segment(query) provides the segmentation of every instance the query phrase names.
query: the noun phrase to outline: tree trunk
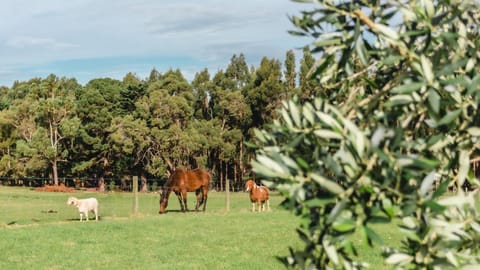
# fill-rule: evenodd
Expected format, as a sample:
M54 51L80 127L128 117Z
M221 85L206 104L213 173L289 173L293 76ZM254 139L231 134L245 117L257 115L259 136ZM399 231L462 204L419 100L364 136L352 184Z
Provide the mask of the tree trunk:
M100 192L104 192L105 190L105 181L103 176L102 175L99 179L98 186L98 191Z
M57 162L55 158L52 162L52 170L54 185L57 186L58 186L59 182L58 184L58 173Z
M226 167L225 188L225 190L226 206L225 206L227 213L230 209L230 186L228 176L228 167Z
M242 181L244 176L243 174L244 174L243 156L243 141L244 140L240 141L239 160L239 180Z
M233 166L234 172L234 179L233 192L235 192L238 185L238 177L237 168L237 164L234 164L234 168Z
M140 192L148 192L147 181L147 179L144 173L142 173L140 178L141 184Z
M223 191L224 190L223 187L223 161L220 160L220 164L219 168L220 174L219 181L220 179L220 191Z

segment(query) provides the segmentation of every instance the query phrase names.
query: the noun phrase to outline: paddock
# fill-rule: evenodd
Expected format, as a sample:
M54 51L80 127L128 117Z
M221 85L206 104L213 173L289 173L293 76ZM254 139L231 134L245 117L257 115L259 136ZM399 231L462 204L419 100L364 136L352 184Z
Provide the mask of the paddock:
M199 212L182 213L176 197L172 196L168 214L158 215L158 193L139 193L139 215L132 215L132 193L114 192L95 193L85 192L66 193L36 192L28 188L6 187L0 186L0 233L2 237L0 244L0 268L7 269L207 269L285 269L276 257L289 256L288 247L300 248L303 244L294 230L300 225L300 219L279 206L282 199L276 191L270 195L272 211L259 215L252 215L246 192L231 193L230 211L225 212L225 192L209 192L209 207L205 213ZM65 204L65 200L70 196L85 198L94 195L101 203L99 222L79 223L77 210ZM380 237L387 243L400 245L403 234L391 225L379 224L374 226ZM374 253L358 248L359 256L379 270L392 269L384 264L379 252ZM351 235L355 244L360 247L364 244L361 232ZM252 241L252 239L266 239L262 241Z
M191 269L278 269L282 266L275 256L288 256L288 247L285 243L300 243L294 229L298 222L296 217L286 211L278 211L274 214L251 217L249 204L245 205L245 192L231 193L231 205L229 213L225 211L225 192L209 192L209 205L205 213L192 211L188 213L182 213L176 197L171 195L169 210L166 215L158 215L158 193L139 193L139 215L132 215L132 193L103 193L81 192L70 193L48 192L37 192L27 188L0 187L0 234L2 234L0 264L1 269ZM102 206L98 222L78 222L78 210L64 203L70 195L80 198L96 197ZM273 238L253 245L245 238L256 238L263 237L266 231ZM282 199L281 196L274 196L272 206L277 208ZM195 200L193 195L190 202L192 206Z

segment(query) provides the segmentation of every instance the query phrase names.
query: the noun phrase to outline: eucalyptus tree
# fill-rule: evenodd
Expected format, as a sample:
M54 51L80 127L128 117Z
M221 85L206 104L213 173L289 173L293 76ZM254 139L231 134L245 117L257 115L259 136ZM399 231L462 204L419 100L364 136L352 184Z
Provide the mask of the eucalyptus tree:
M285 87L282 82L281 63L276 59L270 59L263 57L259 66L255 71L250 85L242 90L246 101L252 112L252 123L253 127L260 127L269 122L275 117L276 111L280 106L282 98L285 98L286 92Z
M0 111L0 156L1 154L0 163L0 176L10 176L15 175L16 171L15 170L16 165L15 152L15 144L18 138L17 128L18 124L14 121L16 121L15 113L5 108ZM10 104L10 100L8 103Z
M190 144L190 139L186 131L190 121L192 120L194 109L195 95L192 87L183 76L179 70L169 70L157 81L149 85L147 95L138 100L136 104L136 117L140 119L144 120L149 129L149 135L151 139L151 145L146 151L146 162L152 162L155 166L147 165L149 172L155 175L160 176L166 173L168 168L171 171L180 166L189 167L190 155L198 150L199 144Z
M12 101L12 96L11 98L12 91L10 88L3 86L1 86L0 89L0 111L5 109L8 108Z
M298 94L302 102L312 100L313 97L315 97L318 91L318 85L315 81L314 76L310 76L313 70L312 69L315 63L315 59L312 54L308 46L303 48L303 56L300 62L299 79L299 83Z
M152 144L152 140L150 136L150 131L144 119L135 119L133 115L127 115L125 116L117 116L112 119L111 124L105 129L108 133L109 146L110 148L109 155L111 158L111 164L113 172L118 176L125 177L123 176L141 175L141 191L147 191L145 175L150 168L150 161L147 155Z
M192 86L195 94L194 117L198 119L204 119L208 120L213 118L213 114L212 110L209 105L209 98L211 85L210 76L207 68L198 73L196 73L194 78L192 82Z
M47 162L36 162L36 159L23 157L21 149L24 149L25 142L31 142L36 129L35 116L35 108L31 105L36 102L26 97L28 91L26 86L38 84L41 80L36 79L25 82L16 82L12 91L19 89L20 94L9 101L9 106L0 112L2 135L3 154L2 158L3 176L26 176L48 166Z
M248 68L245 57L242 52L238 57L235 53L231 58L230 62L225 71L225 76L235 83L234 89L240 89L244 87L249 83L251 79L251 75Z
M357 258L358 245L351 236L359 231L367 248L375 244L380 244L387 263L398 269L476 269L480 267L479 245L480 231L480 217L474 196L460 191L444 197L448 185L462 185L466 180L478 186L478 180L472 170L471 161L478 158L480 147L480 86L479 49L480 41L480 10L478 1L440 0L367 2L363 1L316 1L316 8L291 18L297 28L293 33L316 38L311 50L319 53L315 65L309 72L322 92L320 97L304 104L295 99L284 103L280 118L268 129L256 132L260 147L253 166L258 175L269 179L286 197L284 205L304 219L297 232L305 244L303 249L293 250L283 261L288 266L307 269L359 269L369 266ZM402 244L392 248L375 230L374 223L384 223L403 234ZM441 182L437 189L434 184L437 180Z
M284 64L285 68L284 73L284 78L287 94L284 98L290 98L295 94L296 84L297 73L296 68L296 63L295 54L293 50L288 50L290 51L287 51L285 60Z
M70 146L69 142L76 136L80 122L76 115L75 98L74 94L77 88L82 87L73 79L59 78L53 74L42 80L36 80L29 84L28 92L25 97L15 104L10 107L11 112L19 111L24 112L13 117L21 117L16 123L20 137L16 144L16 152L17 158L24 166L25 173L44 172L46 167L49 167L54 184L58 186L58 171L60 162L66 162L69 155ZM65 166L64 171L68 171L70 166Z
M214 118L219 120L222 139L223 144L215 150L215 167L218 172L218 176L220 185L219 189L223 189L223 184L229 178L236 182L240 181L243 177L245 160L244 149L244 143L245 139L243 131L250 126L251 110L243 94L251 79L251 75L245 62L243 54L238 57L234 55L225 72L223 70L219 70L212 79L211 88L211 98L210 102ZM236 133L239 136L231 136Z

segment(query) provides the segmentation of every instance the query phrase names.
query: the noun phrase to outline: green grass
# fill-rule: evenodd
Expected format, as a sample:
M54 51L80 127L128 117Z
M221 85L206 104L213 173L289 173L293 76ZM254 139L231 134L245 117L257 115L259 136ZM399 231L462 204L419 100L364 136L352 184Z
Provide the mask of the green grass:
M275 256L288 256L288 246L297 246L301 243L294 230L298 223L295 217L278 207L281 197L272 195L272 211L264 213L250 213L251 206L246 193L231 193L231 210L227 213L224 208L225 202L224 193L210 192L206 213L198 212L180 213L176 196L171 196L167 214L159 215L159 194L139 194L139 215L132 216L133 203L132 194L126 193L45 193L23 188L0 187L0 269L278 269L283 267ZM79 222L79 214L75 207L66 205L67 198L72 195L81 198L95 196L100 204L100 221ZM194 195L188 195L190 209L194 208Z
M263 269L281 269L285 268L276 258L288 255L288 247L302 248L302 244L295 231L300 221L296 216L278 207L282 198L277 194L273 194L271 201L272 211L264 213L251 213L248 193L231 193L230 211L225 211L225 193L209 192L206 213L197 212L179 213L179 204L175 196L171 196L167 214L159 215L159 195L151 193L139 195L139 215L132 215L133 205L133 195L129 193L50 193L38 192L25 188L0 187L0 269ZM100 204L100 221L79 222L79 214L75 207L66 205L67 198L72 195L79 198L96 197ZM360 259L370 263L372 269L392 269L384 264L378 245L373 250L365 248L361 234L357 233L351 237L358 249ZM399 246L402 236L393 225L374 225L374 229L386 243L392 246ZM194 193L188 193L188 204L190 209L194 209Z

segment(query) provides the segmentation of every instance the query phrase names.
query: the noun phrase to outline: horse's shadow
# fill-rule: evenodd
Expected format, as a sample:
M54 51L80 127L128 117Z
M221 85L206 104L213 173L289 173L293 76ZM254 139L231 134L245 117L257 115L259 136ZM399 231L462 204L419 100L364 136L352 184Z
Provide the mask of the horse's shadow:
M170 212L173 213L198 213L196 212L201 213L204 211L196 210L190 210L190 209L185 211L179 210L166 210L164 214L166 214Z

